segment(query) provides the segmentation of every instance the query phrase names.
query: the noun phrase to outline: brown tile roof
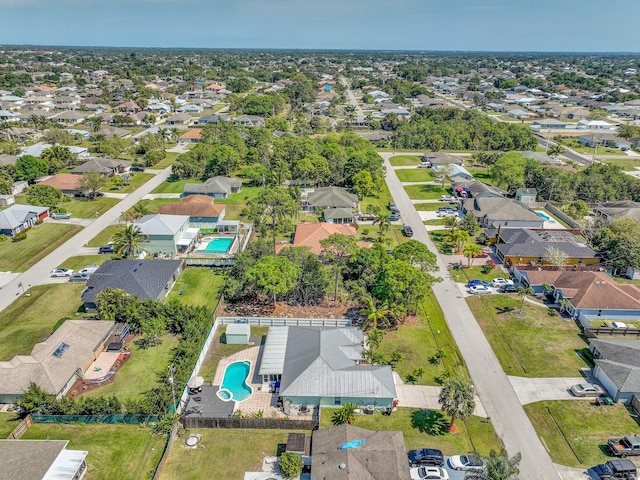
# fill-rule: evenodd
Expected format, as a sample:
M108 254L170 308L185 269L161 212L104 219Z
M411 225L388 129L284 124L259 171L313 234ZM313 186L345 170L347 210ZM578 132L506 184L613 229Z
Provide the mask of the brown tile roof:
M187 215L191 217L219 217L225 210L225 205L212 203L212 198L204 195L194 195L186 197L182 202L159 206L158 211L159 214L175 215Z
M43 185L48 185L53 187L59 190L82 190L80 184L82 176L73 174L59 173L39 183Z
M197 128L199 129L191 129L186 132L178 137L181 139L201 139L202 137L201 133L201 129Z
M317 255L321 254L322 248L319 242L333 234L338 233L352 237L356 237L356 228L350 225L323 223L299 223L296 228L293 245L285 244L276 246L278 250L288 246L308 246L311 252ZM357 242L360 247L371 247L370 242Z
M526 271L531 283L538 285L545 283L551 284L562 290L564 297L570 299L572 305L579 309L640 310L640 290L635 285L629 284L621 285L616 282L604 272L564 271Z

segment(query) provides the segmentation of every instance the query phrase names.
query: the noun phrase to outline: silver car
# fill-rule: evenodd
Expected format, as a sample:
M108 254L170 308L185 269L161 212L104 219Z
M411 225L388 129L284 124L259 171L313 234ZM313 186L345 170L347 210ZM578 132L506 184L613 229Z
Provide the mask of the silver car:
M588 383L581 384L572 385L571 390L572 394L578 397L597 397L605 395L605 391L599 385Z

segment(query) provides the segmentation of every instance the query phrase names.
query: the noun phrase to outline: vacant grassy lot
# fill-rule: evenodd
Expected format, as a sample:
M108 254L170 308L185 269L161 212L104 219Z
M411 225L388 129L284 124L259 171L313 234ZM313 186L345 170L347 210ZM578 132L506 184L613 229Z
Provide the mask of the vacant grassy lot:
M241 192L237 193L233 193L226 198L219 199L215 199L215 203L221 204L232 205L245 205L251 200L255 198L262 189L262 187L244 185Z
M189 183L196 184L201 183L205 183L199 179L183 179L181 180L168 180L164 182L157 187L151 192L152 194L167 193L182 193L184 188L185 184Z
M399 225L392 225L390 229L385 234L382 239L385 248L393 249L395 247L410 240L410 238L405 236L403 232L403 226ZM357 241L376 242L379 240L379 224L374 225L369 225L363 226L358 229L357 236Z
M132 355L116 374L114 382L84 393L87 396L108 396L115 395L121 400L132 397L157 386L158 382L157 373L165 373L172 357L172 351L178 344L179 337L172 335L164 335L161 344L147 349L140 349L133 341L129 345Z
M206 381L212 381L214 377L219 361L223 358L238 352L247 348L247 345L229 345L223 343L224 335L226 331L226 326L222 326L216 333L216 337L213 341L208 354L199 373ZM268 327L261 327L251 326L251 339L256 341L257 346L265 339L261 338L267 334Z
M483 169L468 169L469 173L473 175L475 179L487 184L491 185L495 185L493 178L488 169L481 168Z
M553 461L560 464L580 468L588 468L594 465L605 462L611 459L603 450L609 437L618 437L637 433L638 425L630 415L623 405L601 406L595 406L591 400L583 401L546 401L525 405L524 408L538 434L544 442ZM575 454L570 450L569 443L574 450ZM560 430L564 433L566 439L561 435Z
M507 374L531 377L574 377L579 375L579 369L588 366L579 354L588 346L580 335L580 330L574 321L563 318L552 310L525 302L523 311L526 315L522 318L513 314L519 311L521 300L517 295L497 294L466 298L467 302L489 341L504 370Z
M392 198L387 185L385 181L382 184L382 188L378 191L376 195L370 196L365 197L360 203L361 209L364 212L371 212L371 207L375 205L374 209L376 208L382 213L388 213L389 211L388 205Z
M402 431L407 449L426 448L438 448L446 455L458 454L475 450L486 454L492 449L499 450L500 444L491 425L490 421L474 416L470 417L466 423L457 420L458 432L454 434L449 432L447 428L449 418L438 410L423 410L401 407L389 417L379 414L358 416L354 425L360 427L376 431L381 430ZM332 426L331 419L333 408L323 408L321 412L321 428L328 428Z
M414 208L418 211L437 211L439 208L447 206L452 205L447 202L431 202L427 203L418 203L414 204Z
M124 224L120 225L109 225L87 243L87 246L92 247L97 247L105 245L113 239L113 235L119 230L124 229Z
M446 187L444 189L439 185L412 185L410 186L406 186L404 187L407 193L411 199L418 200L438 200L441 195L450 194L450 189Z
M100 215L102 214L116 205L120 200L116 198L111 198L101 197L94 200L83 198L77 198L65 203L61 204L60 208L73 215L73 217L82 218L95 218L97 211Z
M429 234L436 247L440 253L451 254L452 250L448 237L449 230L442 230L437 230L429 231Z
M411 318L406 324L398 326L395 330L385 330L384 338L379 348L380 353L388 355L395 351L402 353L402 359L397 365L395 369L404 381L409 383L410 378L416 369L421 368L425 371L422 376L416 379L415 383L425 385L438 385L445 370L453 372L459 375L467 376L466 367L448 328L444 319L442 311L433 294L431 292L425 299L419 311L419 317ZM434 356L438 349L444 353L444 357L439 364Z
M166 152L166 157L155 165L148 168L158 170L162 170L168 167L173 164L173 162L177 157L179 154L176 152Z
M627 171L633 171L640 167L640 159L631 157L625 157L617 158L613 159L609 158L603 160L605 163L619 166L622 170Z
M11 306L0 312L0 361L8 361L15 355L24 355L30 353L35 343L40 342L49 336L58 320L64 317L74 318L80 304L80 295L84 287L84 283L63 283L37 286L31 287L27 292L29 296L23 295L16 299Z
M187 305L201 305L206 306L212 310L216 307L220 295L220 291L224 284L225 278L221 272L206 267L188 266L183 272L166 299L175 299Z
M467 263L465 259L463 264L464 268L457 270L451 270L450 272L455 281L461 283L467 283L469 280L476 279L489 282L495 278L508 278L509 274L498 268L494 268L490 273L486 274L482 273L481 266L472 266L470 269L466 268Z
M412 169L411 167L406 169L399 169L395 170L396 175L401 182L428 182L434 180L434 176L429 169L421 168Z
M175 442L172 448L167 462L160 477L161 480L200 480L208 478L216 478L228 480L243 480L245 471L262 471L262 461L265 456L276 456L279 450L279 445L286 444L288 431L282 430L204 429L190 430L188 434L195 433L202 435L200 445L204 448L190 449L184 448L180 442Z
M94 264L101 265L107 260L111 259L112 257L111 255L91 255L70 257L60 264L60 267L74 269L72 270L77 271L90 264Z
M2 412L0 415L0 439L6 439L9 435L15 428L20 422L20 420L15 413L10 413Z
M60 424L45 424L37 423L32 425L22 438L27 439L34 439L69 440L68 449L73 450L87 450L89 453L86 460L88 468L85 480L133 480L152 479L154 471L161 458L166 439L162 436L152 434L149 429L135 425L79 424L64 425Z
M120 188L108 188L108 192L119 193L129 193L135 190L139 186L144 184L154 176L153 174L141 173L138 172L130 174L131 177L127 185Z
M417 166L422 160L422 155L399 155L390 157L389 161L392 166Z
M27 239L17 242L13 242L8 240L0 244L0 271L25 271L35 264L77 233L83 228L79 225L51 223L48 222L43 224L36 226L27 232Z
M444 226L445 219L443 218L437 218L439 219L427 220L423 221L423 224L426 225Z

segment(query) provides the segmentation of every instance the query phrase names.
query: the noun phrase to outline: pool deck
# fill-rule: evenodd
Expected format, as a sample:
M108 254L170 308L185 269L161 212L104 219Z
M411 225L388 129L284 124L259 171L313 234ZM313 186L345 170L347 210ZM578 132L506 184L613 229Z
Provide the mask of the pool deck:
M232 235L205 236L204 240L189 254L192 256L196 255L197 256L202 255L210 257L226 257L234 255L238 252L244 236L241 234L236 234ZM206 248L208 245L207 237L212 240L212 239L219 238L232 239L232 242L229 248L226 252L207 252Z

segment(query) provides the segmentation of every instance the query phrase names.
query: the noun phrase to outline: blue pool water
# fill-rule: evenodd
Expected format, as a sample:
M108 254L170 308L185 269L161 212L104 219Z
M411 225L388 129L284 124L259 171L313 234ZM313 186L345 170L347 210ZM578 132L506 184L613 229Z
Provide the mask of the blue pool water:
M552 219L547 215L543 212L539 211L536 211L534 212L544 220L548 222L552 221Z
M241 401L249 397L252 393L251 387L247 385L246 380L249 374L251 364L247 360L242 362L235 362L227 366L224 375L220 390L225 390L231 393L231 399L235 401Z
M234 238L232 237L218 237L211 239L204 250L207 253L222 254L226 254L229 250L233 242Z

